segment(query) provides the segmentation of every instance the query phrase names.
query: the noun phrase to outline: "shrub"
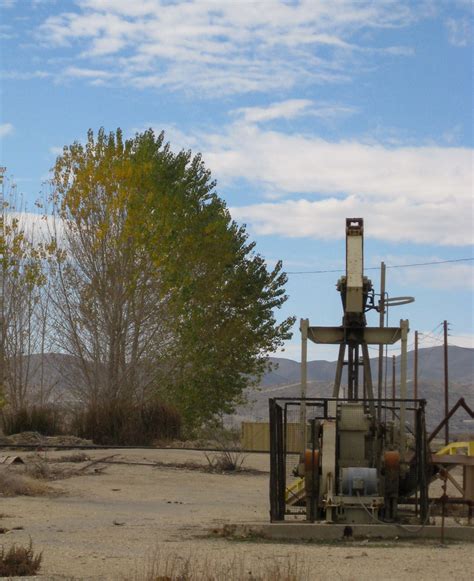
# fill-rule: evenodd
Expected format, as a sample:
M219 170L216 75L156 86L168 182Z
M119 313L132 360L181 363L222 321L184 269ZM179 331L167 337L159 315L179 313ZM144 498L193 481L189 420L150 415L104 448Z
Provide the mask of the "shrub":
M73 430L79 437L93 440L96 444L109 445L152 445L157 440L167 440L180 437L181 419L176 409L159 401L151 401L140 405L129 401L117 401L91 405L84 410L77 410L74 417L72 426Z
M215 472L236 472L242 470L242 466L245 460L246 456L237 450L223 450L216 455L212 456L208 454L204 454L211 470Z
M9 409L2 411L2 420L3 430L6 435L16 434L22 432L36 432L45 436L51 436L63 433L61 419L59 410L48 406L37 406L25 407L27 406L15 410Z
M28 475L11 472L10 470L0 470L0 495L9 497L18 496L42 496L50 494L54 492L52 488Z
M30 543L28 547L17 546L13 545L6 553L3 545L0 551L0 577L27 576L35 575L40 568L42 560L42 553L34 554L32 543L30 539Z
M215 455L204 454L211 470L217 472L232 472L241 470L246 457L241 451L240 436L240 431L230 428L225 428L221 423L217 422L213 425L209 424L207 429L213 430L211 443L220 451Z

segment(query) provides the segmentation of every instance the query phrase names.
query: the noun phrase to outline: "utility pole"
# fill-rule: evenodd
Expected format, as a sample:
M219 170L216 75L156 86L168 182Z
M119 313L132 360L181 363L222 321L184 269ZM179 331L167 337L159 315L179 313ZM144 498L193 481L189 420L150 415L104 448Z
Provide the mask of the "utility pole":
M5 262L6 256L4 256L3 251L5 239L5 218L4 195L4 175L6 171L6 167L0 167L0 238L2 243L0 246L0 398L4 394L5 388L6 365L5 346L6 342L5 333L5 319L4 296L4 287L5 283L4 276Z
M418 399L418 331L415 331L414 348L414 399Z
M445 419L449 412L449 394L448 371L448 323L446 320L443 322L444 336L444 387ZM447 421L445 425L445 445L448 445L449 441L449 421Z
M386 270L385 263L381 261L381 276L380 289L379 312L379 324L380 328L384 327L385 303L385 282ZM379 347L378 364L378 401L379 399L378 408L378 421L381 422L381 416L382 406L381 408L383 377L383 351L384 347L381 343Z
M418 331L415 331L414 344L414 382L413 380L414 391L413 396L414 400L418 400ZM417 429L417 409L418 407L416 401L414 403L414 418L415 434ZM415 515L418 516L418 487L415 492Z
M418 331L415 331L414 344L414 379L413 383L414 389L413 397L416 401L418 398L418 339ZM415 413L415 422L416 420L416 410ZM415 402L415 408L417 407Z
M392 404L393 408L392 413L393 419L395 419L395 409L396 387L396 357L394 354L392 357Z

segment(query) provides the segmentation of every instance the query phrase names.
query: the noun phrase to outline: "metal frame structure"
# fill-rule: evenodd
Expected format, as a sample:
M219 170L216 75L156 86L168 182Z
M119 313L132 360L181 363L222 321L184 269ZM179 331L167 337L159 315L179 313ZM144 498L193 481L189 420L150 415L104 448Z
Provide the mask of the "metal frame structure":
M321 520L326 503L321 490L322 477L324 473L321 455L321 422L336 420L340 411L340 407L349 402L347 398L271 398L269 402L270 424L270 517L272 522L283 521L287 514L303 515L310 522ZM378 493L379 508L383 508L381 518L391 522L396 519L397 504L412 503L408 498L417 492L417 511L422 522L426 519L428 512L428 487L431 475L430 455L425 422L425 400L404 399L406 400L379 399L365 402L367 413L373 404L396 414L403 405L407 410L415 412L415 424L410 437L412 448L407 456L406 469L397 479L396 491L391 490L387 479L391 475L381 469L380 462L381 454L389 442L391 432L387 426L373 441L375 447L370 464L370 468L376 468L381 477ZM287 450L286 428L289 421L290 409L305 407L308 417L308 436L306 444L306 478L310 477L313 486L303 486L297 479L291 487L287 481L287 457L295 455ZM298 496L297 500L300 507L306 506L306 510L300 508L295 512L290 509L288 503L288 496L292 494L292 486ZM335 489L340 491L342 487L339 477L335 476L337 482ZM349 500L341 497L340 508ZM336 475L340 472L339 466L336 466ZM371 507L375 506L372 498ZM374 520L379 519L374 514Z
M363 247L364 225L362 218L346 218L346 272L337 283L343 307L342 325L329 327L311 326L308 319L301 319L301 398L278 398L270 400L270 432L271 466L270 499L272 520L283 520L287 510L286 459L286 431L288 406L299 407L300 437L300 459L296 472L302 479L295 484L298 492L298 502L306 505L306 519L312 522L321 519L331 522L367 522L367 514L376 520L380 517L394 521L397 517L397 507L405 495L418 491L421 519L426 518L428 507L428 469L429 457L424 414L425 400L407 400L407 349L409 326L408 320L401 319L398 327L384 327L382 317L388 307L413 302L413 297L387 298L385 294L385 275L382 267L381 294L377 305L372 283L364 274L364 256ZM307 398L307 358L308 340L316 344L331 344L339 346L336 374L331 398ZM391 345L401 341L400 374L400 398L381 399L381 371L379 362L379 385L375 398L369 355L369 345L379 345L379 355L384 345ZM380 313L380 327L367 326L366 312L372 309ZM411 438L407 434L407 404L415 413L415 424ZM344 367L347 371L347 397L340 397ZM382 421L382 411L391 410L391 422Z

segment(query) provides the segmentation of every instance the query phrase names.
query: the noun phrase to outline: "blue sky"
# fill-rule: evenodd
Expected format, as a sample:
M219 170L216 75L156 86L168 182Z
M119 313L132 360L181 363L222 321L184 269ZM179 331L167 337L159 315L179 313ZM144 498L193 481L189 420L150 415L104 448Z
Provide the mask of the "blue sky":
M376 267L382 259L389 265L456 260L473 257L472 82L472 4L470 0L356 0L175 2L160 0L1 0L1 161L31 205L63 145L84 139L88 128L123 129L127 135L148 127L165 130L173 148L201 152L236 220L245 223L270 265L281 257L288 272L341 269L344 265L344 217L365 217L366 267ZM440 321L449 320L453 344L473 346L473 261L462 261L429 266L388 269L387 284L391 296L414 295L417 303L390 311L391 322L409 317L411 329L423 332L421 346L440 343ZM341 273L289 274L288 301L283 313L308 318L315 326L340 324L340 300L334 284ZM298 358L298 336L287 345L286 356ZM332 350L319 348L310 356L333 358ZM378 270L369 273L378 288Z

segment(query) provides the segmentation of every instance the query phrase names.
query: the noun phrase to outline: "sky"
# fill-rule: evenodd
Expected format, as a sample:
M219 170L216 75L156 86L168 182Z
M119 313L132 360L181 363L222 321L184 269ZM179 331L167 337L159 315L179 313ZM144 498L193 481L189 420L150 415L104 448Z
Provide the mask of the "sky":
M174 150L185 148L201 154L235 220L244 224L271 268L280 258L288 275L288 300L278 317L309 318L312 325L339 325L343 314L335 285L345 264L345 217L363 217L365 226L365 268L379 293L379 264L385 261L387 268L387 288L390 296L415 296L414 303L389 310L389 325L408 317L411 331L409 345L413 346L413 330L420 331L420 348L442 343L442 320L449 321L450 344L474 347L473 314L474 267L473 256L473 51L472 39L473 5L471 0L339 0L263 1L75 0L0 0L0 117L1 163L30 208L40 195L56 157L64 145L85 139L88 128L122 129L127 136L150 127L164 132ZM296 324L294 337L279 355L299 359L299 331ZM332 347L312 346L309 358L337 358ZM378 314L369 312L368 324L378 325ZM402 266L435 262L424 266Z

